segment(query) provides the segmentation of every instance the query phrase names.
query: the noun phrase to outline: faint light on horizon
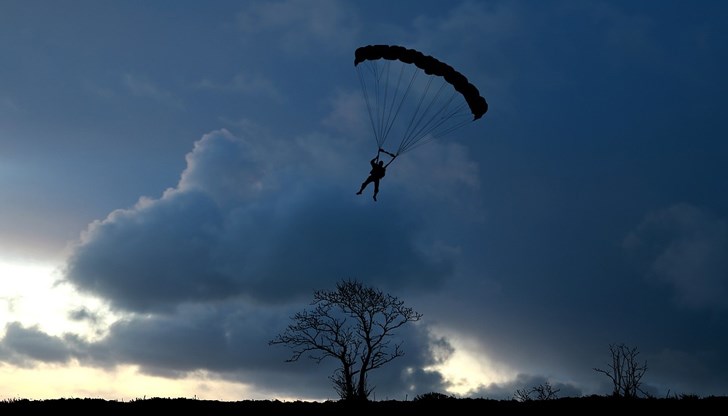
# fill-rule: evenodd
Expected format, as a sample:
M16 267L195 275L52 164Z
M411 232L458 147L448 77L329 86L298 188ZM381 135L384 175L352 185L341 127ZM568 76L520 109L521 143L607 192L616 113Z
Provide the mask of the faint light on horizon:
M124 401L158 397L167 398L193 398L206 400L229 401L268 399L275 395L277 400L290 401L307 399L283 396L259 389L252 383L226 379L214 373L203 371L195 371L178 378L160 377L142 373L136 365L116 365L111 368L85 366L75 360L66 363L52 364L35 361L31 367L17 366L0 361L0 400L13 399L42 400L64 398L99 398L107 400ZM68 285L58 285L59 267L55 265L0 260L0 342L4 336L8 323L18 322L25 327L34 327L48 335L59 337L68 333L74 333L92 341L102 338L110 324L121 317L111 314L101 300L80 294ZM74 310L81 318L90 312L95 317L74 320L70 318Z
M465 396L482 388L494 384L506 383L515 379L517 374L514 370L494 362L489 358L482 345L458 334L435 330L433 333L446 338L455 351L442 363L427 368L427 370L437 370L449 384L448 393Z
M218 379L204 372L195 372L183 378L164 378L139 373L137 366L130 365L118 366L111 370L97 368L85 367L75 362L69 364L59 365L40 364L31 368L23 368L0 364L0 400L16 398L34 400L42 400L64 398L96 398L117 401L125 401L155 398L193 398L207 400L234 401L266 398L246 384Z
M98 338L101 334L92 330L89 322L69 319L70 311L82 308L89 311L103 311L106 319L112 318L100 300L80 294L68 285L58 285L59 269L57 265L0 260L0 276L2 283L0 287L0 334L4 332L6 325L12 322L18 322L27 327L35 327L51 336L59 336L65 333L72 332L90 338Z

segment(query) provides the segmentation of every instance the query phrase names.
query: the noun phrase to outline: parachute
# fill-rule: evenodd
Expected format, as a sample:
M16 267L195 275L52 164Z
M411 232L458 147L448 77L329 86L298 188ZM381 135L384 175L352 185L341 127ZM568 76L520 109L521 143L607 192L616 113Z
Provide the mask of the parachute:
M488 110L488 105L475 86L463 75L447 64L416 50L394 45L368 45L356 49L354 62L361 84L361 89L378 148L382 149L389 145L394 151L393 158L433 140L440 138L465 125L481 118Z

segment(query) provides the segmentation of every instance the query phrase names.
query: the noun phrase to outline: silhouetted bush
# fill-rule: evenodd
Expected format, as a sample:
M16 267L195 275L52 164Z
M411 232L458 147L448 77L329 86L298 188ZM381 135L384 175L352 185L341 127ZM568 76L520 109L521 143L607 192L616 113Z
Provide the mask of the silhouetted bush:
M436 392L427 392L429 393L420 394L414 397L413 401L421 401L442 400L456 400L456 397L442 393Z

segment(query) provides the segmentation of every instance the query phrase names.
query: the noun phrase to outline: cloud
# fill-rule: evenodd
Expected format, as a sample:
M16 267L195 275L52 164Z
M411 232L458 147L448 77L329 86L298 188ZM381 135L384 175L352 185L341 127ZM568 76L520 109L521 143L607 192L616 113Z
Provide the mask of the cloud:
M648 276L653 279L666 284L673 289L676 302L682 305L693 308L723 309L727 306L728 284L728 259L725 255L728 251L728 222L690 204L676 204L665 209L649 214L639 226L624 240L624 246L628 251L637 255L649 265Z
M701 348L691 351L666 348L653 354L649 359L649 372L648 381L657 380L661 381L663 391L665 386L677 394L694 394L699 391L704 395L725 395L724 376L728 370L728 366L723 359L725 348L725 341L717 348ZM716 333L715 338L721 338Z
M284 100L284 96L272 80L267 77L259 75L253 75L245 73L238 73L228 83L218 83L208 79L204 79L198 84L198 88L205 90L210 90L242 94L254 97L265 97L279 102Z
M102 317L99 313L91 311L87 308L82 306L69 311L68 318L72 321L85 321L89 322L93 326L98 324L102 321Z
M0 345L0 360L23 366L31 365L32 361L38 361L54 363L64 363L71 359L73 353L64 342L59 338L48 335L35 327L26 328L16 322L7 325L5 329L5 334Z
M263 130L251 128L241 138L226 130L213 131L194 143L178 182L156 198L143 196L133 207L114 210L104 219L91 223L72 246L64 270L64 282L105 302L119 317L92 341L71 335L41 338L59 351L58 359L74 359L84 366L111 368L121 365L136 365L142 373L176 379L203 371L226 380L255 385L259 391L313 398L331 397L333 391L328 378L338 363L330 360L319 365L309 360L286 364L290 351L268 345L268 341L285 328L292 313L308 303L314 290L330 288L341 278L353 277L389 292L411 295L433 291L452 274L459 255L457 246L438 234L438 228L458 226L440 220L459 199L455 196L477 189L477 169L461 146L433 143L394 170L383 189L387 196L375 203L368 197L353 194L368 171L368 157L361 159L361 142L314 134L284 140L268 137ZM371 374L378 395L401 399L424 391L443 391L448 384L439 372L426 369L438 360L425 324L401 330L406 355ZM19 350L14 333L0 343L5 355L44 362L43 354L28 355ZM76 307L69 316L93 325L107 314ZM464 215L458 222L470 222Z
M237 26L240 32L252 39L267 38L277 38L280 46L286 51L298 54L307 53L314 47L346 46L351 44L355 31L358 26L354 11L344 3L333 0L318 0L310 1L288 0L259 3L252 3L243 9L237 16Z
M286 346L269 346L268 342L289 323L287 316L292 313L293 309L262 308L247 306L238 302L224 302L213 305L190 305L180 308L172 315L140 315L117 321L109 329L107 336L95 342L87 342L73 335L49 336L33 328L25 328L16 323L9 325L5 338L0 341L0 360L29 366L39 362L66 362L75 358L81 365L109 369L126 364L138 366L140 372L149 375L177 379L203 371L213 377L255 386L256 391L269 391L277 395L293 395L297 397L322 398L332 397L333 390L328 378L339 363L330 358L319 364L305 358L291 363L285 362L291 352ZM390 398L402 399L414 392L441 391L445 385L439 372L424 369L433 363L427 327L423 325L411 325L399 329L394 335L397 342L402 341L405 355L370 373L370 382L378 393Z
M140 312L170 310L186 301L195 303L241 298L270 303L287 302L316 288L331 286L338 279L347 276L391 287L428 287L447 276L454 260L446 245L422 237L421 230L428 225L417 215L405 215L394 202L373 207L354 195L357 182L348 183L346 188L332 176L320 171L315 159L328 157L326 153L294 152L279 150L271 143L238 138L224 130L205 135L187 157L187 165L177 187L168 189L159 199L143 198L132 208L115 210L104 219L90 224L68 259L65 276L78 290L102 297L121 310Z
M469 397L478 397L501 400L505 400L514 399L517 390L528 392L537 387L545 387L548 383L555 398L564 397L578 397L582 396L582 391L576 386L572 384L559 382L551 380L543 376L527 374L519 374L513 381L502 383L493 383L486 386L482 386L468 394ZM537 399L538 393L533 393L529 396L533 399Z
M360 92L351 90L337 90L329 100L333 111L321 122L326 127L343 134L362 133L369 135L372 129L368 118L362 116L367 113L365 103Z
M172 107L180 109L183 108L183 104L181 100L177 98L171 93L161 88L151 80L128 73L127 73L123 75L123 83L132 95L139 97L151 99Z

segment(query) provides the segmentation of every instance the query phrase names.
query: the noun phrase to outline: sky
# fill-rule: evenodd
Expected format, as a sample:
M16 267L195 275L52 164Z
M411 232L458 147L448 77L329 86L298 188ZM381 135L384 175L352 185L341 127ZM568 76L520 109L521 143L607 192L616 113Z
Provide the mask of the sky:
M728 207L727 176L728 2L587 0L513 1L388 1L298 0L198 2L0 0L0 399L184 397L232 401L251 399L308 400L339 399L329 378L337 362L289 361L291 349L267 343L288 325L293 314L308 308L315 290L332 290L341 279L354 278L403 300L423 317L395 333L406 354L370 374L374 400L406 400L429 391L459 396L512 399L516 390L550 383L561 397L612 393L612 382L598 370L611 365L610 345L626 344L648 365L641 385L650 395L728 395ZM489 104L488 113L447 136L400 155L388 169L375 202L371 186L356 196L377 149L354 60L355 49L374 44L403 45L445 62L467 77Z

